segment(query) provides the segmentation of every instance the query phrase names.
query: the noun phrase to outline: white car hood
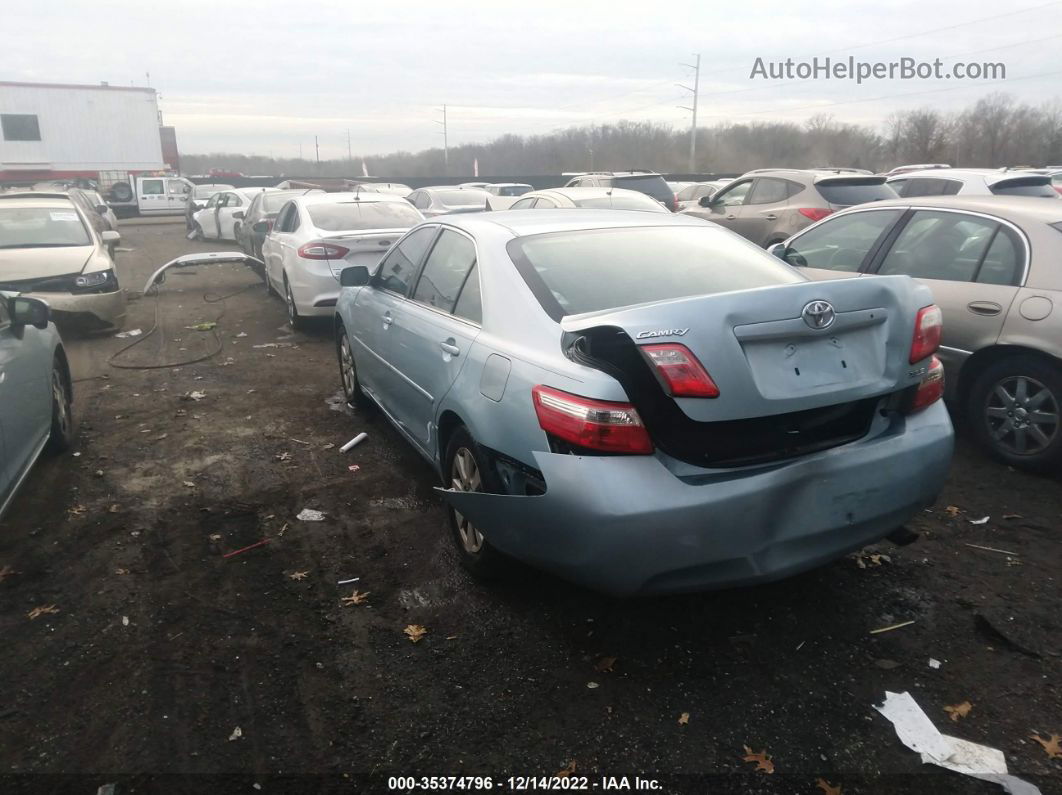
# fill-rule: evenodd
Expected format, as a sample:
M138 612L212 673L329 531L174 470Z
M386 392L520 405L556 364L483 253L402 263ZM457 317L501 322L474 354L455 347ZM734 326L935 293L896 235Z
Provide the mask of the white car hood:
M80 273L94 252L94 247L90 245L75 246L9 249L0 249L0 282L25 280L58 276L67 274Z

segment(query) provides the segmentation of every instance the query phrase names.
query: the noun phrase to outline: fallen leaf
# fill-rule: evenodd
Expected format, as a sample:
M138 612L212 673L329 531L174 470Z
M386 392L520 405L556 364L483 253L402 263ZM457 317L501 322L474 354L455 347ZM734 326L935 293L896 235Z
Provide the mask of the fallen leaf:
M1045 739L1040 736L1038 731L1029 735L1031 739L1040 744L1049 757L1053 759L1062 757L1062 745L1059 744L1062 740L1062 736L1055 734L1051 734L1049 739Z
M862 569L879 566L883 563L891 563L891 559L887 554L879 553L868 554L856 553L853 557L858 567Z
M970 701L965 701L959 704L944 707L944 711L948 713L952 722L958 722L959 719L967 717L971 710L973 705Z
M117 568L114 573L119 576L129 575L130 570L123 568Z
M13 568L8 565L4 565L0 570L0 582L2 582L8 577L14 575L18 573Z
M195 488L196 484L194 482L190 481L183 481L183 485L189 488Z
M968 522L974 525L982 525L987 524L990 519L990 516L985 516L978 519L969 519Z
M296 571L288 575L289 579L297 581L301 581L307 577L309 572L307 571Z
M596 672L613 672L614 666L618 658L614 657L606 657L601 658L595 663L594 668Z
M774 770L774 765L772 761L772 757L764 750L755 754L750 747L745 744L744 749L746 754L742 761L756 763L756 771L768 774L773 774Z
M291 460L292 456L291 452L281 452L274 456L275 460L280 461L286 461Z
M411 624L404 629L404 632L408 637L411 642L416 643L420 641L428 632L427 628L419 625Z
M113 504L108 507L108 512L113 514L120 512L121 508L120 504Z
M87 509L84 505L77 504L68 509L69 513L74 516L80 516L86 513Z
M823 791L824 795L843 795L841 786L839 785L834 786L830 784L822 778L818 778L816 781L816 785Z
M689 717L690 717L688 712L682 712L678 719L678 725L688 725L689 721Z
M355 589L350 597L343 597L341 600L344 606L355 605L360 605L366 602L370 592L361 592ZM416 626L411 624L406 630L406 634L415 642L420 639L420 636L414 639L409 629ZM426 630L421 627L417 627L421 630L421 637Z
M348 466L348 471L355 473L360 470L360 466L356 464L351 464L353 465Z
M199 331L208 331L217 327L217 323L212 321L202 322L194 324L195 325L186 326L185 329Z
M221 540L222 536L218 533L214 533L209 536L209 540L213 541L217 541Z
M566 778L574 774L576 770L576 761L573 759L562 769L555 774L555 778Z
M167 438L168 437L168 433L162 433L154 438L154 441L161 441Z
M56 614L60 612L59 608L54 604L35 607L27 613L27 619L34 620L44 614Z

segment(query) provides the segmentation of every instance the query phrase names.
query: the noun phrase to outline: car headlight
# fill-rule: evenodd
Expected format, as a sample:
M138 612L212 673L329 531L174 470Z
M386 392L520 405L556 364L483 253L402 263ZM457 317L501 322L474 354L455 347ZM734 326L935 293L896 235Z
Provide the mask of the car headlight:
M106 270L80 274L74 278L74 287L76 291L92 291L114 286L117 287L117 280L113 270Z

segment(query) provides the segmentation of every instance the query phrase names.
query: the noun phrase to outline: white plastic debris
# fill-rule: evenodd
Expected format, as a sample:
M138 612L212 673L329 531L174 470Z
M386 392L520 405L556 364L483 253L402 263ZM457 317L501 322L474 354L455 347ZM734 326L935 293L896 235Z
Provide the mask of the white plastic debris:
M929 658L928 663L929 667L935 670L941 668L941 662L933 658Z
M193 391L188 393L187 397L194 401L200 401L206 397L206 393L201 391Z
M245 332L240 331L237 335L234 335L238 338L244 338L248 336L249 335Z
M122 625L127 627L128 626L129 626L130 621L128 617L129 616L122 616Z
M140 328L125 331L115 334L115 338L121 338L121 339L140 336L143 333L141 329Z
M359 581L361 577L353 577L353 578L337 581L337 585L343 585L353 583Z
M237 726L234 729L232 733L229 737L229 741L234 741L240 739L242 736L242 732L241 728Z
M301 521L314 522L322 521L326 518L323 512L307 508L303 508L299 513L296 518Z
M369 435L365 432L361 432L349 441L340 448L340 452L344 453L348 451L364 440Z
M985 516L978 519L972 519L968 520L970 524L977 525L984 525L990 520L990 516Z
M894 693L887 691L883 705L873 707L892 723L900 740L905 746L921 755L922 762L934 764L959 773L983 780L998 783L1004 790L1012 795L1042 795L1036 786L1008 774L1004 754L997 749L941 734L908 692Z

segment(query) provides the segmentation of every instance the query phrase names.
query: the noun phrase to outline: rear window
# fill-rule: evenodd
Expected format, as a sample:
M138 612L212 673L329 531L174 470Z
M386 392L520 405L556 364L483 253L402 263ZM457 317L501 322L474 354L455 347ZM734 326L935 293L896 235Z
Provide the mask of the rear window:
M663 202L669 203L673 201L674 195L662 176L658 175L638 175L634 176L617 176L612 178L612 184L616 187L641 192Z
M452 190L450 191L436 191L435 194L439 202L446 206L484 206L486 201L486 194L476 190Z
M497 195L508 197L512 197L521 196L531 191L532 187L529 185L514 185L510 186L500 186L497 190Z
M323 231L344 231L391 228L408 228L422 220L422 216L405 201L371 202L352 201L332 204L311 204L307 209L314 226Z
M616 209L636 210L656 212L669 212L661 204L650 197L643 194L628 194L618 193L610 196L605 196L577 199L574 203L581 208Z
M302 195L304 191L296 192L268 192L264 193L262 201L262 207L265 212L270 213L275 213L279 211L289 199L296 195Z
M1023 196L1058 198L1058 194L1051 185L1050 178L1043 176L1034 176L1003 180L990 186L991 192L996 195Z
M569 231L521 237L509 242L507 249L517 268L548 314L557 321L564 316L617 308L638 304L805 281L801 275L751 244L715 228L665 226Z
M84 246L90 245L89 234L73 205L46 207L0 207L0 249L34 248Z
M193 187L193 198L198 199L208 199L217 193L218 193L228 189L224 187L202 186Z
M823 180L815 183L815 187L823 198L831 205L850 206L867 202L899 198L898 194L889 186L884 183L883 178L869 178L863 179Z

